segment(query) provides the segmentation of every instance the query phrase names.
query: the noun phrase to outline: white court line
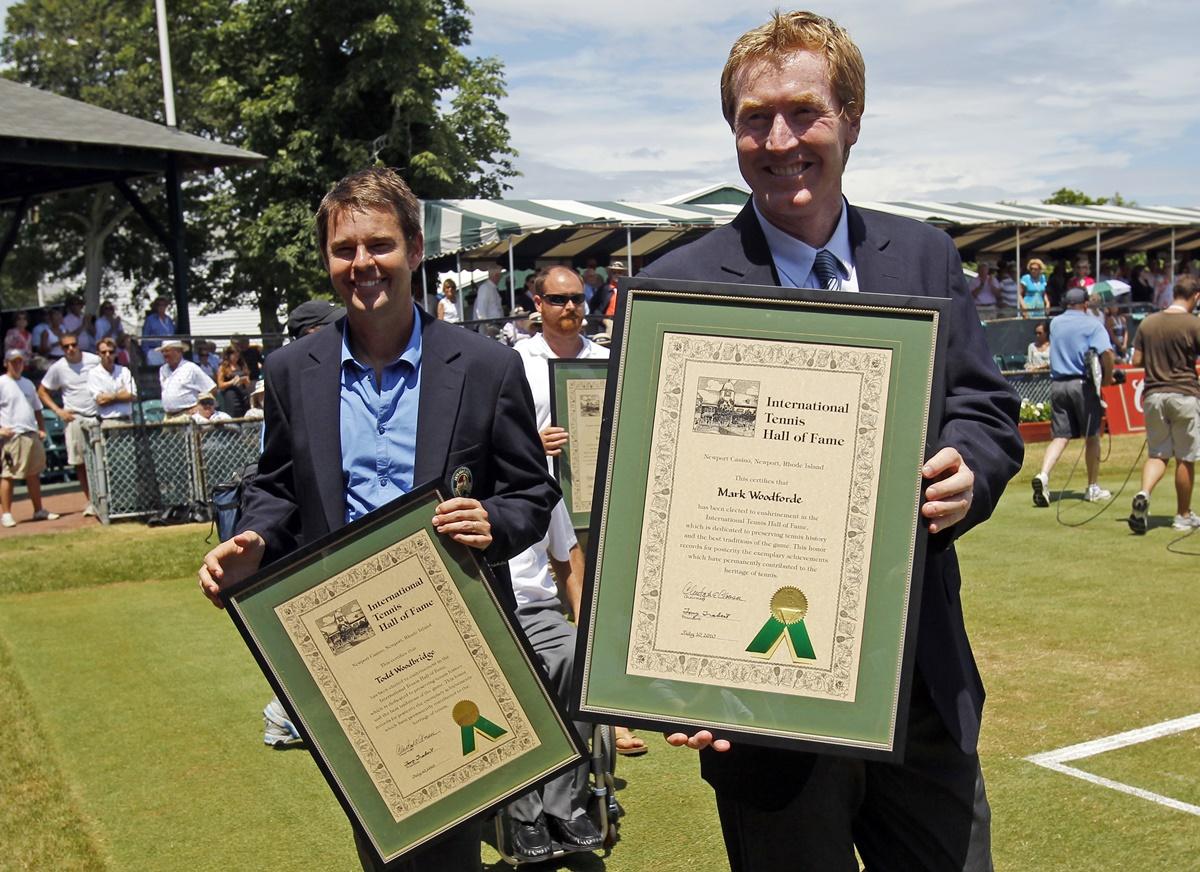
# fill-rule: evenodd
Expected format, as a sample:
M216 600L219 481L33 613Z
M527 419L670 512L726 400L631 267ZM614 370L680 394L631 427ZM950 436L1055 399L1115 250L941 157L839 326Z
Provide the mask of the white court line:
M1200 806L1184 802L1110 779L1066 765L1064 761L1073 761L1200 727L1200 713L1184 717L1035 755L1025 758L1028 762L1102 786L1157 803L1173 809L1200 816Z

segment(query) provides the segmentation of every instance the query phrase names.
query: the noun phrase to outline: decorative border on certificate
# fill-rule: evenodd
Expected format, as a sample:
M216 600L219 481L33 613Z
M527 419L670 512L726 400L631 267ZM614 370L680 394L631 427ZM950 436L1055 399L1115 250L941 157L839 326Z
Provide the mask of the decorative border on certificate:
M506 678L483 641L480 630L435 551L429 533L422 529L323 583L275 607L276 614L394 819L398 822L442 796L484 776L507 761L541 745ZM375 627L388 626L424 608L420 605L401 610L402 595L409 592L406 586L372 604L361 597L345 601L344 596L415 560L453 623L467 653L491 698L464 699L442 714L437 724L462 742L464 763L406 793L400 783L415 780L396 771L397 755L381 753L338 675L332 659L353 656L354 648L376 634ZM382 685L421 660L419 654L375 679ZM323 638L314 635L314 626Z
M944 405L946 333L940 328L951 300L911 294L849 293L758 285L641 278L621 281L600 450L571 702L574 718L601 723L619 722L665 732L709 730L719 737L784 748L896 762L902 760L928 533L919 516L923 487L920 471ZM880 394L873 408L859 408L869 371L842 370L843 353L881 356ZM839 369L779 366L787 350L807 347L816 356L824 347ZM714 343L707 354L672 365L669 337ZM647 674L629 663L635 645L651 651L664 671ZM851 686L807 689L797 679L804 669L833 683L843 673ZM847 543L858 513L869 538L860 549ZM865 477L857 467L871 441L876 457ZM734 526L706 517L714 508L742 519ZM744 347L779 348L747 363ZM856 662L844 663L845 642L852 636ZM854 601L846 579L860 577ZM660 571L647 574L649 552ZM848 615L859 623L843 633ZM873 501L863 508L862 486ZM656 583L658 597L643 594Z
M629 674L718 684L845 701L854 700L872 539L872 528L892 351L815 343L667 333L663 333L661 366L627 667ZM800 494L764 472L787 465L790 483L827 479L821 457L827 463L850 462L848 494ZM715 590L683 582L674 565L719 558L746 582ZM770 396L785 384L785 372L824 378L838 394L834 402L804 403ZM701 487L716 496L682 522L672 501L682 489L694 500ZM731 475L727 481L694 483L699 469L718 469L737 463L746 474ZM814 412L825 419L843 416L834 436L813 426ZM824 537L814 522L824 511L838 515L832 534ZM686 457L705 452L680 469L681 442L688 443ZM769 449L764 460L750 450L757 445ZM781 565L795 571L779 584ZM681 621L668 614L682 607Z

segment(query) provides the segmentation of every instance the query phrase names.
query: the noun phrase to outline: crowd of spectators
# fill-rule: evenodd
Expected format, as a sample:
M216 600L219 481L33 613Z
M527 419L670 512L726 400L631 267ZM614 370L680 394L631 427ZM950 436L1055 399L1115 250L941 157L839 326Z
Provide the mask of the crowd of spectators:
M981 320L986 321L1001 318L1041 319L1064 308L1064 296L1067 290L1078 287L1089 291L1099 282L1107 282L1121 289L1117 303L1121 312L1127 314L1132 310L1147 312L1165 309L1172 304L1174 283L1185 275L1200 276L1200 262L1187 258L1180 259L1172 272L1164 254L1150 254L1102 260L1099 275L1093 276L1094 262L1090 253L1082 250L1073 257L1060 256L1049 264L1039 257L1030 257L1019 279L1014 278L1016 271L1013 262L980 259L976 264L976 276L968 280L968 288L975 302ZM1104 303L1113 302L1105 296Z
M113 422L129 421L135 410L140 382L145 395L157 383L167 418L178 421L252 418L261 413L263 351L242 334L218 343L204 337L179 339L166 296L153 299L139 328L127 329L111 299L102 300L94 316L86 311L80 298L71 296L62 305L10 313L3 318L4 352L19 351L25 378L37 387L50 374L49 383L38 391L42 405L69 424L78 416ZM1171 306L1176 279L1200 275L1200 262L1184 258L1171 270L1163 254L1104 260L1094 278L1091 254L1082 251L1072 258L1061 256L1050 262L1031 256L1020 275L1012 262L978 261L976 276L966 282L982 320L1017 318L1035 321L1034 338L1025 351L1024 369L1033 373L1049 369L1051 340L1047 318L1063 308L1067 290L1080 287L1090 294L1087 314L1103 323L1115 362L1128 362L1133 352L1133 336L1144 313ZM542 317L533 291L537 270L510 272L494 264L477 287L461 287L447 277L434 296L416 301L441 320L463 324L510 346L541 333ZM606 345L615 315L617 280L628 272L625 262L615 259L603 265L590 258L581 265L560 262L577 274L583 287L583 333ZM295 309L288 327L292 338L336 320L345 311L325 301L311 301ZM71 425L67 448L82 485L85 476L80 452L69 448L79 442L78 428ZM1098 282L1125 283L1130 289L1115 298L1091 292ZM65 390L62 406L51 398ZM1021 368L1019 353L1010 366Z

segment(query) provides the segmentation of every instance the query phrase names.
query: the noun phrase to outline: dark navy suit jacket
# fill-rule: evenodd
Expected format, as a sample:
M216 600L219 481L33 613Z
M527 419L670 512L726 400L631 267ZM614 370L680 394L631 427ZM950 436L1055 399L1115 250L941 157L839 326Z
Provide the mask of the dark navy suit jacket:
M494 541L483 555L498 573L497 595L511 607L515 606L504 562L540 540L548 528L551 511L561 494L548 472L536 424L533 402L518 354L500 344L422 313L421 387L418 412L414 486L438 478L446 495L454 493L450 479L458 467L469 468L474 482L470 496L481 501L488 513ZM238 531L255 530L267 541L264 565L344 525L345 508L340 436L340 389L342 321L273 352L266 363L265 442L256 477L246 489Z
M966 635L960 600L960 576L953 540L990 516L1010 478L1020 469L1024 448L1017 429L1019 400L996 369L963 277L960 257L946 233L919 222L850 206L847 214L858 285L863 292L950 297L944 407L935 445L956 447L975 476L974 499L967 517L946 531L929 538L917 641L917 668L950 734L965 753L975 751L985 694ZM653 262L641 275L649 277L780 286L768 246L750 202L730 224ZM750 784L785 783L778 770L792 758L806 758L736 742L731 752L702 754L705 778L715 783L728 779Z

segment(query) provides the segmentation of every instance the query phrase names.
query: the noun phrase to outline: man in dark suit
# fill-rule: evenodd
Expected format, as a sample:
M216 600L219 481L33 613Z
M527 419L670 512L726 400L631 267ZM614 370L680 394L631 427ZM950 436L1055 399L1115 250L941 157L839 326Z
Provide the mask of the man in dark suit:
M783 13L740 38L732 49L720 83L724 113L734 133L740 169L754 195L732 223L656 261L642 275L653 277L940 296L950 298L944 412L933 428L939 446L921 470L928 483L922 512L931 534L925 566L914 683L903 765L776 750L714 738L709 731L668 736L670 744L700 749L703 776L713 786L733 871L858 870L855 846L870 870L990 870L990 817L976 748L984 694L966 634L959 597L960 577L952 540L989 517L1024 453L1015 425L1019 403L991 361L952 240L928 225L849 206L842 196L841 179L850 148L859 137L865 90L862 56L842 27L810 12Z
M387 503L425 481L438 478L453 497L437 506L433 523L438 532L480 551L498 572L497 595L514 608L505 562L542 538L559 493L547 471L522 364L514 351L463 329L432 319L413 304L410 279L424 257L419 203L402 180L390 170L372 169L346 176L324 198L316 218L320 253L346 310L346 317L273 353L266 366L265 439L257 475L247 489L237 535L208 552L199 573L202 591L219 606L218 588L235 583L259 568ZM464 824L394 868L408 870L480 869L478 821ZM377 868L359 840L359 852L365 869Z

